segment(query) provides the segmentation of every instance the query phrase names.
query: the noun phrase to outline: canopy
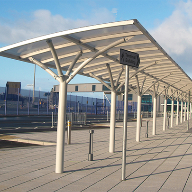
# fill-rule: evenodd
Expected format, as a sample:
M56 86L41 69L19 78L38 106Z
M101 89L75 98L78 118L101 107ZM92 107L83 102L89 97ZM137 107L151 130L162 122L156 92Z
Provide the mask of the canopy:
M110 89L119 88L125 83L125 66L119 63L120 48L138 53L140 57L140 65L138 69L130 67L130 77L129 84L133 87L140 87L140 92L142 88L142 93L148 93L154 90L154 85L156 85L156 90L158 94L165 93L162 91L166 88L170 88L168 94L177 96L177 94L186 93L192 88L192 81L176 62L172 59L154 39L138 21L134 19L134 20L123 21L85 27L60 32L28 40L8 46L0 48L0 55L6 57L30 63L38 62L41 67L45 69L57 68L53 55L51 51L55 51L56 59L60 65L62 71L67 71L68 78L67 83L77 74L93 77L103 83L110 82Z

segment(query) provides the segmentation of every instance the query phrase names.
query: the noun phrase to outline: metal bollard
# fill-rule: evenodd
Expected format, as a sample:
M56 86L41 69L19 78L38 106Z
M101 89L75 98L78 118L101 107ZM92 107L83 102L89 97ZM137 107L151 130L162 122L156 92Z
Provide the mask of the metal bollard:
M89 148L88 161L93 161L93 136L94 130L89 130L90 135Z
M54 120L53 115L53 111L52 114L52 127L50 128L54 128L53 122L54 122L53 118Z
M148 122L150 121L146 121L146 136L145 134L146 138L148 138Z
M108 116L108 110L107 113L107 121L109 121Z
M169 128L169 115L168 118L168 123L167 128Z
M68 126L67 137L68 141L67 139L67 144L71 144L71 123L68 119Z
M141 118L140 125L142 128L142 119L143 115L141 113Z

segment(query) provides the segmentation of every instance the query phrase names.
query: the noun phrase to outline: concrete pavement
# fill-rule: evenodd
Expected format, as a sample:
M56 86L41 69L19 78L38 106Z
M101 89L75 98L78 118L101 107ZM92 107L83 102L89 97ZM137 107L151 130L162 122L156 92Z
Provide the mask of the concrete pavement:
M58 174L54 173L55 165L55 152L56 132L45 132L19 133L11 134L20 139L37 141L53 143L53 145L45 145L15 148L8 148L0 149L0 191L83 191L192 191L192 135L191 131L187 131L187 121L179 125L169 129L163 132L163 117L157 118L157 134L152 137L152 121L149 122L149 137L145 138L146 127L144 122L141 131L141 142L135 142L136 122L128 122L127 158L126 175L126 181L121 181L122 147L123 130L122 123L117 123L116 134L116 153L108 153L109 143L109 129L97 129L97 125L93 136L94 140L93 152L93 157L94 161L88 161L89 134L89 130L72 130L72 145L65 145L65 154L64 173ZM192 124L190 121L190 129Z

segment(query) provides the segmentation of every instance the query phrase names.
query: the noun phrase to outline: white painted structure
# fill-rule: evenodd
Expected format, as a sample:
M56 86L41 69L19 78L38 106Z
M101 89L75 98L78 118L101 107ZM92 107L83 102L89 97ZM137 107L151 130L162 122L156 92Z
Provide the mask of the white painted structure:
M97 25L74 29L43 36L28 40L8 46L0 48L0 56L6 57L37 65L46 71L60 83L59 96L59 110L57 132L56 167L56 173L62 173L64 165L64 148L65 128L66 104L67 84L78 74L95 78L109 89L112 93L110 130L109 149L111 153L115 152L115 103L117 90L125 84L125 67L119 63L120 48L138 53L140 57L140 65L138 69L130 67L129 72L129 84L133 86L137 86L138 103L136 137L136 141L140 141L141 101L141 96L145 93L155 93L154 99L156 95L160 95L167 89L167 96L177 97L174 92L186 95L192 87L192 81L179 66L162 48L137 20L124 21ZM153 134L155 134L156 117L153 120ZM191 99L183 98L184 102L188 101ZM53 73L52 69L56 69L57 73ZM171 94L169 90L174 90ZM110 82L109 86L106 82Z

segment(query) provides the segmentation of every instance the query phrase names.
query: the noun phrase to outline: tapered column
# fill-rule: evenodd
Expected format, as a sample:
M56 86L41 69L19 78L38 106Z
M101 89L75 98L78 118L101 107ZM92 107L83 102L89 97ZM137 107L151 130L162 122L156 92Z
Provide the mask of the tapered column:
M187 112L188 119L187 126L187 130L189 130L189 114L190 100L190 90L188 94L188 99Z
M186 121L186 103L185 101L184 110L184 121Z
M183 100L181 100L181 112L180 123L184 122L183 121Z
M176 121L176 125L178 125L179 119L179 101L177 97L177 112Z
M189 118L189 101L187 104L187 121Z
M173 122L174 108L174 100L172 99L171 112L171 127L173 127Z
M165 94L164 105L164 112L163 125L163 131L167 130L166 129L166 125L167 115L167 97Z
M157 98L158 97L154 96L153 103L153 124L152 135L155 135L156 133L156 113L157 109L156 111L157 102Z
M142 96L138 95L137 110L137 122L136 137L136 141L139 142L140 140L140 132L141 126L140 128L141 124L141 97Z
M110 153L114 153L115 151L115 127L116 111L116 93L115 91L111 91L111 107L110 122L110 136L109 147L109 151Z
M67 85L66 81L62 82L61 81L59 88L59 101L58 116L57 133L57 138L56 155L56 168L55 172L57 173L61 173L63 172L64 164L64 151L65 137L65 133L66 115L66 109L67 91Z

